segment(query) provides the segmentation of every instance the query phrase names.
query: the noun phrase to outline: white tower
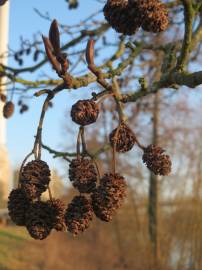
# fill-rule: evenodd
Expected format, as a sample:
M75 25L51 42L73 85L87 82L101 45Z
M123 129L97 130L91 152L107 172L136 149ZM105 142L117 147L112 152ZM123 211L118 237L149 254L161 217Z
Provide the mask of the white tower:
M6 199L8 195L9 190L10 176L11 175L9 162L6 144L6 121L3 117L2 112L3 107L3 103L0 100L0 194L1 198ZM4 64L5 66L7 63L7 56L6 54L8 50L8 45L9 23L9 1L8 1L2 6L0 6L0 63ZM5 78L2 78L0 82L1 82L2 85L6 80ZM6 91L5 87L1 87L1 92L5 92Z

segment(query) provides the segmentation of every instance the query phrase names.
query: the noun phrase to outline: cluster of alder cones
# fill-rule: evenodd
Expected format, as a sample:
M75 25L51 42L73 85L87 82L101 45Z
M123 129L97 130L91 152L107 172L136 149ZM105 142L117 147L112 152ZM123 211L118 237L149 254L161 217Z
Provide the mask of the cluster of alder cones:
M0 101L4 103L3 110L3 117L7 119L13 116L15 109L15 104L11 101L7 101L7 99L6 95L5 95L1 93L0 94ZM21 99L20 101L19 99L18 105L20 108L19 113L22 114L27 111L28 111L29 108L28 105L24 104Z
M52 198L46 202L41 200L42 193L46 191L49 187L50 179L50 171L48 166L45 161L39 160L33 160L22 167L19 176L19 184L17 189L12 190L9 196L8 201L8 206L9 214L13 222L17 225L21 226L25 226L30 234L33 238L42 240L46 238L50 233L52 229L59 231L61 231L65 229L64 217L65 209L63 202L61 200Z
M68 231L75 235L87 229L92 221L94 215L101 220L107 222L111 220L123 203L126 193L126 182L123 176L117 173L114 166L112 172L106 173L100 177L98 167L87 151L84 139L84 127L89 125L95 123L99 115L99 104L93 99L81 100L77 101L72 107L71 112L71 117L74 122L80 126L77 142L77 157L71 161L69 167L69 178L73 185L73 187L79 191L79 195L75 196L71 202L65 207L61 200L52 198L49 186L50 180L50 171L48 165L39 158L23 165L20 171L18 188L11 191L8 203L9 214L13 222L20 226L25 226L32 237L41 240L46 238L50 233L52 229L59 231ZM143 146L139 143L135 135L126 122L121 120L118 126L109 135L109 140L115 159L115 152L124 153L130 151L135 144L143 150L143 154L142 158L148 169L157 175L168 175L171 171L171 162L170 158L161 147L155 145ZM144 7L148 12L144 11L142 17L148 20L156 16L156 25L163 30L162 21L158 19L161 13L166 16L166 12L163 5L159 2L155 0L147 1L133 1L109 0L105 6L104 11L106 18L110 19L111 24L114 28L126 33L125 28L120 28L116 25L121 22L122 26L127 22L126 17L126 13L132 12L132 5L139 3L139 9ZM67 74L68 64L67 55L61 52L58 26L55 19L50 26L49 38L43 37L43 39L48 59L59 76L65 80L69 80L72 78ZM47 201L42 201L41 196L48 188L50 199ZM158 11L158 16L149 15L148 11L153 9ZM128 34L134 32L130 25ZM82 141L82 151L80 154L80 141ZM144 27L143 21L137 25ZM149 2L154 4L148 8ZM131 18L128 15L129 23ZM114 20L117 20L115 27ZM117 17L118 12L121 17ZM155 24L150 23L150 27ZM138 13L136 13L135 22L136 18Z
M169 23L168 16L168 12L165 5L161 1L157 0L108 0L103 9L105 18L108 22L116 31L125 35L132 35L141 27L145 31L156 33L164 31L167 29Z
M126 196L126 183L124 177L117 173L106 173L100 179L98 170L93 161L84 153L78 153L77 158L73 159L69 166L69 178L75 188L81 193L74 197L72 201L66 208L61 200L50 197L46 202L41 200L42 193L49 189L50 177L50 171L48 165L43 160L33 160L22 167L19 177L19 187L10 192L8 204L9 214L13 222L20 226L25 226L30 234L33 238L42 240L48 236L53 228L58 231L67 230L73 234L76 235L89 227L94 215L103 221L109 222L115 213L121 206ZM165 154L163 149L154 145L150 145L147 147L140 147L144 150L143 161L150 170L159 175L168 175L171 170L171 162L169 156ZM72 106L71 113L72 120L79 125L83 127L96 122L99 114L99 108L95 101L91 100L80 100ZM119 126L110 133L109 140L111 146L116 152L123 153L130 151L137 142L136 136L124 121Z

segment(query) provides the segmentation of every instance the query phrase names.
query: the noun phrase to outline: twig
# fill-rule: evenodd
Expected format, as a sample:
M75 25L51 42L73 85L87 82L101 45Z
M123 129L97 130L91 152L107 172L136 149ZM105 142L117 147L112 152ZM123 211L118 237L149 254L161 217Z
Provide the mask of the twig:
M41 158L41 154L42 136L42 132L43 124L45 116L45 114L48 108L50 100L53 99L53 98L55 95L56 94L64 89L64 84L61 84L56 87L56 88L51 91L51 90L42 91L41 93L47 93L47 96L42 107L42 109L41 113L37 130L37 133L35 139L33 151L34 154L36 159L40 159ZM38 96L40 95L38 92Z
M94 63L94 40L92 39L91 38L88 42L86 50L86 62L87 60L89 70L96 76L97 80L97 81L103 88L107 90L109 94L112 92L113 92L113 87L109 84L107 82L104 78L102 73L101 69L96 67Z
M31 155L33 155L34 152L33 151L31 152L28 154L27 154L22 163L20 168L19 175L19 179L20 181L22 171L25 164L28 159ZM20 183L18 181L18 187L20 187Z
M82 131L82 127L80 127L79 130L77 138L77 145L76 143L77 146L76 147L77 159L79 159L81 154L80 147L81 137Z
M183 71L188 60L189 55L190 51L192 36L192 26L193 22L194 12L192 5L192 1L190 0L182 0L184 8L184 13L185 29L184 38L182 47L179 58L178 59L176 69L182 71Z
M114 88L113 86L114 99L116 103L117 107L117 109L119 116L119 122L122 123L120 122L125 122L127 119L127 117L124 112L123 103L122 105L120 101L122 97L121 94L121 92L116 78L113 78L113 82Z

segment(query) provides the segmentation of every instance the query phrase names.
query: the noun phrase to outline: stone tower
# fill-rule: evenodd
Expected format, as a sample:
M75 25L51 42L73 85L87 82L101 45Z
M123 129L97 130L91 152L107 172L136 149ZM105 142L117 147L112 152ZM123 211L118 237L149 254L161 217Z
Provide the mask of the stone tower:
M2 199L6 200L8 195L9 189L10 178L11 174L10 165L8 157L8 153L6 145L6 122L2 115L2 111L3 105L1 101L0 102L0 198L1 201ZM4 64L5 66L7 63L7 58L6 54L8 46L8 30L9 24L8 20L9 16L9 1L8 0L6 4L0 7L0 63ZM1 85L5 83L5 79L4 78L0 78L0 89L1 93L6 91L5 87L1 86Z

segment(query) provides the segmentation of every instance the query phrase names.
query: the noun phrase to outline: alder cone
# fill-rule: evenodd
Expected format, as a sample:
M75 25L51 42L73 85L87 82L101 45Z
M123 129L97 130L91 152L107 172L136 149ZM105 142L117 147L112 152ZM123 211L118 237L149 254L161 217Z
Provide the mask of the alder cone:
M71 9L76 9L79 5L79 4L78 0L65 0L69 3L68 8Z
M0 6L3 6L7 1L8 0L0 0Z
M164 154L165 150L158 146L150 144L146 149L145 147L144 153L142 159L145 164L146 164L147 168L157 175L161 175L165 176L169 174L170 174L172 165L169 155Z
M91 197L92 199L92 204L94 212L97 217L103 221L108 222L113 218L113 216L116 212L121 206L126 196L126 183L124 177L118 174L114 174L110 173L111 174L106 174L101 178L100 185L93 193Z
M2 102L6 102L7 97L5 97L7 96L1 93L0 95L0 99Z
M23 167L20 177L20 182L22 189L24 189L27 195L28 196L33 199L40 197L41 194L47 190L50 180L50 171L48 166L47 163L41 160L33 160Z
M60 199L52 199L48 201L48 205L49 204L51 208L52 214L51 214L53 218L53 228L58 231L64 231L66 228L64 218L65 211L65 207L63 203Z
M9 215L11 219L16 225L20 226L24 226L25 224L25 217L26 213L30 206L31 201L30 200L26 195L26 194L22 189L18 188L11 191L8 198L8 209Z
M26 214L26 227L31 237L37 240L42 240L46 238L50 233L53 227L54 219L53 213L49 203L40 201L39 201L32 203L29 209Z
M21 113L19 114L22 114L27 111L28 111L29 108L28 105L24 104L22 104L19 112Z
M138 1L138 8L140 13L142 13L144 18L142 22L142 26L143 30L156 33L164 31L167 29L169 22L168 15L168 11L165 5L161 1L157 0L142 0Z
M134 134L131 130L125 123L121 123L120 126L112 131L109 136L110 143L112 147L116 146L116 151L119 152L123 153L131 150L133 147L136 141L136 138Z
M89 193L93 191L96 187L97 177L97 171L92 161L86 158L81 158L79 159L73 159L70 164L69 169L69 177L70 181L72 181L74 187L78 189L80 193Z
M77 102L72 106L71 113L72 120L76 123L82 126L88 125L93 123L96 122L97 118L98 118L99 110L98 105L92 100L80 100Z
M121 33L125 35L132 35L138 30L141 25L142 21L142 15L137 8L137 2L135 1L119 0L108 0L104 7L103 11L104 13L105 18L111 26L113 28L119 33Z
M9 101L5 103L3 109L3 114L4 118L8 119L9 118L13 115L15 106L14 106L13 102Z
M75 196L72 201L68 206L66 210L65 217L65 221L67 228L67 230L73 234L74 235L76 235L85 230L90 226L90 223L93 217L93 212L92 207L90 202L86 197L81 195L82 196Z

